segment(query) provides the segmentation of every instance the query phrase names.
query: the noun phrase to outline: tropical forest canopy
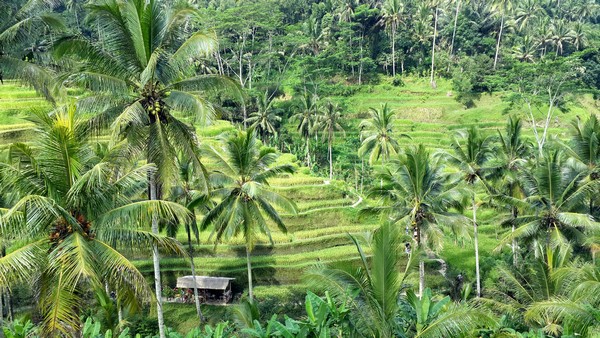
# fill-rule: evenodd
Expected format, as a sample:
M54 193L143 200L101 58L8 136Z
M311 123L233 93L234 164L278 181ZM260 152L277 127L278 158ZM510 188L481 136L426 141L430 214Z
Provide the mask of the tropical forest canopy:
M600 336L600 199L600 4L593 0L209 0L5 0L0 5L0 326L5 337L596 337ZM200 276L227 277L225 286L214 286L217 280Z

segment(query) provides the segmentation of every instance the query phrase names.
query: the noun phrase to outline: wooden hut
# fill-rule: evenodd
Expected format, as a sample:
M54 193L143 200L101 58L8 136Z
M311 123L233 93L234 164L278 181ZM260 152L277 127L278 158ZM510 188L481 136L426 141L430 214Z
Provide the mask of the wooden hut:
M190 275L189 276L185 276L177 278L177 287L181 289L188 289L193 290L194 288L198 289L198 294L202 303L223 304L228 303L232 298L232 281L236 278L202 276L195 276L195 284L194 281L194 276Z

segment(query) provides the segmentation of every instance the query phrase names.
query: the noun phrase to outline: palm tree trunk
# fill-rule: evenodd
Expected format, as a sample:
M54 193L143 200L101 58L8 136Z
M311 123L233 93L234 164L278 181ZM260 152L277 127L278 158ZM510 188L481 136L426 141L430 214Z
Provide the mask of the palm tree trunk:
M5 304L6 302L7 314L7 318L9 322L12 322L14 318L13 317L13 309L11 297L10 290L7 290L5 300L6 298Z
M503 12L501 19L501 24L498 36L496 48L494 62L493 67L494 71L496 69L499 52L502 34L503 30L504 22L504 14Z
M450 61L452 61L453 54L454 50L454 45L457 27L457 22L461 4L461 0L458 0L457 2L454 20L453 32L452 35L450 51ZM449 72L449 67L451 66L448 66L448 70Z
M364 28L362 34L361 32L360 49L360 56L359 65L358 84L360 85L362 84L362 80L363 62L363 51L364 33Z
M434 88L434 76L435 56L435 47L437 31L438 12L438 8L436 5L435 12L434 27L434 31L432 47L432 59L431 68L430 83Z
M194 285L197 285L196 280L196 276L194 260L194 254L193 247L191 239L191 230L188 228L187 234L188 238L188 243L190 258L191 269L192 277ZM197 288L194 288L194 293L196 309L198 317L200 321L200 323L204 322L204 317L201 310L200 301ZM195 217L194 213L192 213L194 216L192 217ZM186 203L187 205L187 200Z
M194 288L194 292L195 302L197 314L201 323L205 320L201 310L200 301L197 288ZM191 249L190 250L191 259L190 257L191 265L191 267L192 277L194 285L196 285L196 277L195 266L193 260L193 253Z
M0 291L0 327L3 327L4 319L3 311L4 311L3 297L3 293L4 292Z
M311 166L310 155L310 136L307 136L306 139L306 159L307 165L310 169Z
M253 291L252 276L252 272L250 256L250 251L247 245L246 247L247 269L248 278L249 296L250 301L253 301Z
M513 266L517 267L518 262L517 257L517 248L516 239L513 237L511 245L513 260ZM515 207L513 207L511 211L513 219L513 221L516 217L517 211ZM511 231L514 235L515 227L515 226L514 222L512 222Z
M395 48L395 32L396 28L394 23L392 26L392 69L393 77L395 77L396 73L396 67Z
M245 102L242 103L243 118L243 122L244 130L248 129L247 128L247 110Z
M424 291L425 281L425 277L424 262L423 257L419 262L419 298L420 300L422 296Z
M164 315L163 313L161 285L160 262L158 247L156 243L154 243L152 248L153 256L154 277L155 281L155 289L157 301L157 312L159 331L159 338L165 338ZM155 173L152 173L150 179L150 200L157 200L157 186L156 177ZM156 216L153 216L152 221L152 227L151 229L153 234L158 234L158 220Z
M424 260L423 256L419 261L419 298L420 300L422 296L424 291L425 285L425 275ZM417 248L421 250L421 230L419 224L416 224L416 236Z
M477 208L475 200L475 192L473 192L472 201L473 215L474 237L475 252L476 270L476 284L477 298L481 297L481 288L480 273L479 261L478 238L478 227L476 218L476 214Z
M364 182L364 158L361 158L361 171L360 186L360 190L361 194L363 194Z
M330 182L333 178L333 172L332 153L332 130L330 130L329 133L328 143L329 161L330 168L329 169L329 176Z
M117 308L118 322L119 324L123 322L123 313L122 308L117 299Z

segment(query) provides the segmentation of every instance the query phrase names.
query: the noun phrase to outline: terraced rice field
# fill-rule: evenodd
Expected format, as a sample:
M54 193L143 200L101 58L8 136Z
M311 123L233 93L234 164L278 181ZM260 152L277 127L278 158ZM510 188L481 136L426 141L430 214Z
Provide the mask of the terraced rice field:
M273 246L265 236L254 250L252 257L257 297L286 296L304 287L303 271L317 263L351 261L357 258L356 250L347 234L360 235L376 228L380 222L377 218L358 215L361 204L355 205L360 198L350 185L340 181L328 182L323 178L298 173L270 181L273 188L296 202L299 214L283 216L289 231L286 235L273 230ZM412 137L400 139L403 144L424 144L432 149L448 149L451 137L458 130L473 126L490 133L503 128L507 117L503 111L507 106L498 95L482 97L475 108L465 109L452 98L449 82L438 81L438 89L431 89L426 80L406 79L406 87L376 86L344 100L349 109L345 114L347 127L346 136L335 139L338 145L358 134L356 127L369 107L378 107L385 101L398 113L395 125L397 134L406 134ZM13 141L26 141L31 134L31 124L26 120L28 111L35 109L47 109L51 107L32 90L7 80L0 88L0 151ZM241 291L246 285L246 263L242 237L215 246L209 239L210 231L202 232L199 244L194 244L196 252L194 259L198 274L236 277L236 290ZM483 262L491 255L503 230L497 227L503 216L491 209L481 208L478 213L480 224L480 248ZM457 243L449 236L441 256L449 262L454 271L460 271L472 278L474 263L471 242ZM600 113L598 102L583 96L576 104L571 105L569 113L558 113L552 121L551 133L560 137L567 136L567 126L578 115L584 118L591 113ZM162 265L166 283L174 284L177 276L190 273L188 261L175 257L163 257ZM213 126L196 128L203 143L218 147L218 135L234 128L226 121L217 121ZM152 266L149 259L141 259L134 262L150 279ZM429 285L439 284L444 278L431 272L427 276ZM279 162L299 163L292 155L283 154ZM527 123L523 132L529 137L534 137ZM186 243L187 237L183 230L176 237ZM543 111L536 114L538 119L544 115ZM287 126L290 131L295 131L294 126ZM208 161L209 168L213 165Z
M385 102L396 111L395 134L406 134L412 137L399 139L404 144L423 144L433 149L448 149L451 138L459 130L475 126L479 129L489 133L496 133L496 129L503 129L508 115L506 111L508 104L501 99L503 94L491 95L484 94L474 108L466 109L453 98L450 82L439 80L437 89L432 89L428 83L428 79L420 79L410 78L405 80L405 87L393 87L389 85L376 86L347 99L349 124L356 125L369 115L365 113L370 107L378 108ZM579 115L583 120L591 113L600 113L600 102L594 100L589 96L583 96L578 99L576 103L569 105L569 113L555 112L555 117L551 119L549 134L565 138L568 134L567 126ZM533 133L525 111L510 112L521 117L525 123L523 130L525 136L533 139ZM547 108L543 107L534 113L537 125L541 127Z

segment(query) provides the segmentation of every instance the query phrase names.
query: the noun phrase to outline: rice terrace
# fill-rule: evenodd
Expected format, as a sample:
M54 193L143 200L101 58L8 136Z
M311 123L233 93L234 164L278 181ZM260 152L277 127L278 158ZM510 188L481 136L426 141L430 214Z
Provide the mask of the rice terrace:
M600 337L600 2L590 0L2 0L0 10L0 337L168 338L275 337L482 337L489 338Z

